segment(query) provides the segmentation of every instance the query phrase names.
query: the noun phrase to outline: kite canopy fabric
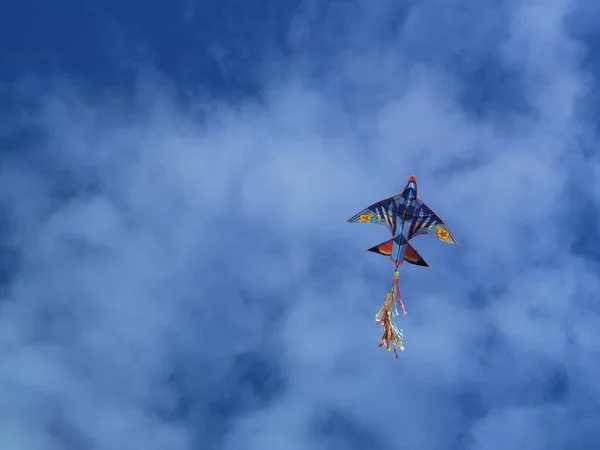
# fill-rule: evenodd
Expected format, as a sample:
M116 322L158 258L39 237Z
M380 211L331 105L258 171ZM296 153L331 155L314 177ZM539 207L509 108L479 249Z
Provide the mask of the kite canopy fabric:
M375 223L385 226L392 234L392 238L366 250L389 257L396 267L393 284L387 295L383 305L376 316L376 323L383 326L383 335L379 347L385 344L388 351L392 349L398 358L397 350L404 351L403 340L403 331L395 326L393 318L398 315L397 304L401 307L403 314L407 314L399 289L399 268L404 261L414 265L430 267L419 253L410 245L409 241L418 235L430 235L445 243L461 245L442 218L438 215L418 197L417 177L411 176L404 189L401 193L372 204L346 221L350 223Z

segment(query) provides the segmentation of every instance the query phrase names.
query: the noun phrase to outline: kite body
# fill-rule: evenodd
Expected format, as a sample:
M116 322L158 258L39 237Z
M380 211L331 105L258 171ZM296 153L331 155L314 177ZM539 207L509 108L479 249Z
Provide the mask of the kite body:
M412 246L410 242L414 237L427 234L435 237L443 242L460 245L444 221L428 206L418 196L417 179L411 175L403 191L399 194L382 200L371 205L350 218L347 222L354 223L375 223L385 226L391 233L392 238L366 250L389 257L396 267L393 286L386 297L386 301L376 317L377 324L383 324L384 332L380 347L385 343L389 352L393 346L397 356L396 349L404 350L402 342L402 330L398 330L393 323L393 317L398 314L395 308L396 302L400 305L405 316L406 310L402 301L398 285L399 274L398 269L404 261L418 266L429 267L427 263Z

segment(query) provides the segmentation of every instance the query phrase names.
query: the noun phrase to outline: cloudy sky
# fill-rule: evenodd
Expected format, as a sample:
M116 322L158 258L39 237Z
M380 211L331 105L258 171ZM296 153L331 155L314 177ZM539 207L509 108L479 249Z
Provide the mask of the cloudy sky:
M584 450L597 448L600 440L600 226L600 161L597 149L600 120L600 8L592 0L346 0L62 1L25 0L3 6L0 21L0 444L1 450ZM381 331L373 321L392 279L393 268L385 258L362 251L388 238L383 227L344 224L346 219L371 203L401 191L411 173L418 177L420 197L443 216L464 246L460 248L422 237L414 245L433 268L402 267L401 284L409 316L401 319L406 349L398 360L377 346Z

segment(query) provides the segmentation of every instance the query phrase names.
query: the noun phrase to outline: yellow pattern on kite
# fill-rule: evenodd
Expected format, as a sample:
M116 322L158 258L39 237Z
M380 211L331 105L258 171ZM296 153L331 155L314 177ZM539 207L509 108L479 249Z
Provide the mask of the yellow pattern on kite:
M441 225L437 225L439 226L436 226L436 231L438 239L439 239L447 243L453 242L448 232Z
M375 216L374 213L367 213L369 214L364 214L359 217L357 221L359 223L366 223L371 222L374 216Z

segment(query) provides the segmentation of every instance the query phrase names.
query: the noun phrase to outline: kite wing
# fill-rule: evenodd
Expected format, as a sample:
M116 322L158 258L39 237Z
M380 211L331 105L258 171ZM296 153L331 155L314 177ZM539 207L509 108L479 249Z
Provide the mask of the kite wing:
M347 220L348 223L377 223L385 226L391 232L393 232L396 217L401 196L397 195L380 201L366 208Z
M417 199L413 220L409 236L409 239L424 234L429 234L444 242L454 244L460 245L459 241L458 241L442 218L435 213L432 209L419 199Z

